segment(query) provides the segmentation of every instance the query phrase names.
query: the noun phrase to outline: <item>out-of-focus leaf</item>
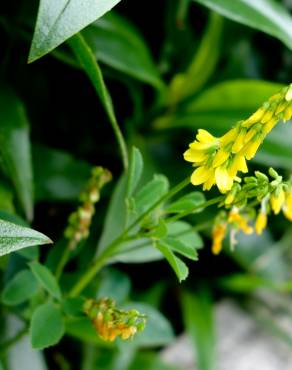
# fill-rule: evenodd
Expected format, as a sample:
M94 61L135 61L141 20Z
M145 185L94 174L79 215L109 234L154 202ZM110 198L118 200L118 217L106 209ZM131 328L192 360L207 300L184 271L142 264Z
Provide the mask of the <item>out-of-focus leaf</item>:
M217 84L204 91L198 96L188 102L183 109L178 110L177 115L169 116L155 122L156 128L163 128L186 127L193 129L204 128L209 129L215 134L220 134L238 121L246 118L255 111L265 101L272 95L281 89L283 85L264 81L248 80L232 80L223 82Z
M158 353L147 352L143 351L143 352L138 353L128 370L137 370L141 369L146 370L184 370L181 368L176 367L178 366L173 366L169 364L164 363L157 354Z
M135 190L141 178L143 169L143 158L140 151L135 147L132 148L131 160L129 168L127 188L127 197L131 196Z
M69 43L76 57L80 64L84 69L89 78L92 83L97 94L98 95L107 115L114 132L119 145L123 162L124 168L127 169L128 167L128 156L126 144L123 137L118 124L115 114L114 109L111 98L104 81L103 77L102 72L91 49L81 34L77 34L71 38Z
M205 197L203 193L195 191L187 194L175 201L164 210L168 213L178 213L183 212L190 211L195 207L205 202Z
M77 0L41 0L40 2L35 30L29 55L29 62L32 62L48 53L69 38L102 16L118 3L121 0L101 0L97 1L93 0L84 0L81 2Z
M0 183L0 209L1 211L5 211L9 213L14 213L15 211L13 203L13 195L11 191L7 187Z
M90 176L91 166L84 161L77 160L68 153L58 150L39 145L35 145L33 148L33 162L35 177L35 196L37 200L69 200L76 199L79 195L82 188Z
M221 42L222 29L223 21L222 17L215 13L211 13L209 23L207 27L198 49L193 59L185 72L181 74L176 75L172 81L170 87L169 95L170 104L176 103L184 98L193 94L201 89L207 81L213 72L217 63L220 54L221 48L220 46Z
M163 84L160 78L158 70L154 64L152 58L142 37L136 28L125 19L113 13L109 13L84 30L82 33L98 60L106 64L143 82L148 83L158 88L162 88Z
M61 299L61 293L60 288L55 277L49 269L36 261L29 263L31 270L35 277L39 282L42 286L45 289L53 296L58 299Z
M145 328L142 332L136 334L133 340L133 345L140 347L152 347L163 346L169 344L174 338L173 330L168 320L157 310L153 307L149 305L135 302L131 302L124 307L127 309L135 309L147 316L147 320Z
M4 304L9 305L17 305L31 298L36 292L38 288L38 284L36 280L32 274L29 270L22 270L13 277L6 285L3 291L1 299Z
M32 246L53 243L48 237L41 233L29 228L20 226L10 222L0 220L0 256L7 254L20 249Z
M64 334L65 330L64 320L61 313L60 308L49 302L37 307L32 316L30 328L30 334L32 347L35 349L43 349L56 344L59 342Z
M174 271L178 278L180 282L186 279L188 275L189 271L187 266L186 265L182 260L175 256L175 255L172 251L172 249L165 240L161 240L156 243L156 246L158 249L164 256Z
M206 294L184 293L182 301L183 315L186 329L191 338L194 348L197 353L197 365L199 370L215 370L216 366L215 355L215 336L214 321L212 309L212 304L209 298Z
M125 274L115 269L107 269L100 274L100 285L99 283L97 298L109 297L113 299L117 302L122 302L126 300L129 295L131 287L131 283L129 277Z
M6 171L14 185L18 198L28 220L32 220L33 216L33 177L31 161L31 154L29 134L29 126L24 107L21 101L7 88L1 87L0 90L0 119L1 123L0 128L0 154L2 158L5 172Z
M235 21L251 27L264 32L281 40L288 48L292 49L292 19L287 9L280 3L274 0L226 0L194 0L206 6L222 15Z

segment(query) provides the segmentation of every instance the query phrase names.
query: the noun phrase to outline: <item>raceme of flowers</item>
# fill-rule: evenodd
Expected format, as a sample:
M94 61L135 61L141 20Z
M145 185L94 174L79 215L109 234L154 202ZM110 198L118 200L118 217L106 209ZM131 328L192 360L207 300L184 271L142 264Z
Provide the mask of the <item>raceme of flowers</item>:
M246 161L252 159L266 136L280 120L285 121L290 119L292 115L292 83L289 86L284 88L278 93L274 95L246 120L240 121L225 134L221 137L215 137L205 130L199 129L195 140L189 145L189 149L184 154L184 159L192 163L196 168L191 177L191 184L196 185L203 184L203 190L209 190L213 185L217 185L221 193L227 193L232 187L235 181L240 179L237 176L238 172L248 173Z
M236 244L235 234L239 231L243 231L246 235L255 232L260 235L267 226L268 220L268 216L271 212L277 215L282 211L285 216L288 220L292 221L292 179L284 182L282 178L274 169L270 168L269 174L272 179L257 170L254 176L244 178L244 184L234 183L230 191L226 193L224 199L221 204L226 210L220 212L216 218L212 233L213 244L212 245L212 250L214 254L218 254L222 248L222 244L228 229L231 229L231 247Z
M114 300L107 298L103 298L97 301L90 299L85 302L83 309L86 315L90 318L97 333L102 340L112 342L119 336L123 341L131 338L138 332L142 331L144 329L146 322L146 316L133 309L129 310L123 310L117 308Z

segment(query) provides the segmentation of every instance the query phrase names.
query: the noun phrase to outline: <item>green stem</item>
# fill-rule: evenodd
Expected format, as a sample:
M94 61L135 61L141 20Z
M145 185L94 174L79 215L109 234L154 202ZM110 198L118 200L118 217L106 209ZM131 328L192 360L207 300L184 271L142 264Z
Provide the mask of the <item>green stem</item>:
M61 257L57 266L55 276L58 281L60 278L64 268L68 260L71 253L71 249L69 246L69 244L68 243Z
M9 339L2 343L0 343L0 353L3 354L7 349L13 345L18 341L27 333L28 329L28 327L26 326L18 332L14 337Z
M95 276L104 266L107 263L108 259L114 255L118 246L124 241L127 236L128 232L135 226L150 212L154 209L162 202L168 199L188 185L190 179L185 179L164 196L149 209L145 212L135 221L117 238L113 241L93 263L87 271L81 278L73 287L69 293L69 297L74 297L78 295L91 281ZM222 200L222 196L221 196L205 202L204 204L198 205L192 209L192 212L199 209L204 209L211 205L218 203ZM190 213L189 211L187 214L182 213L171 218L172 220L176 220L186 215ZM188 180L188 182L185 181Z

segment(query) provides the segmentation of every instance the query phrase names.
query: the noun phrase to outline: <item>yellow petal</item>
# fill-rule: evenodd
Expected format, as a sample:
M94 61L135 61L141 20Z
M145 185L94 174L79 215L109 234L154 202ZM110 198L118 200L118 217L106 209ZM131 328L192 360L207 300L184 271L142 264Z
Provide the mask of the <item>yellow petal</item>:
M285 98L286 101L291 101L292 99L292 85L291 83L286 93Z
M247 144L243 151L244 155L245 155L246 159L250 160L251 159L254 157L258 149L262 142L262 139L259 138Z
M212 165L214 168L219 166L223 164L228 158L230 154L230 153L222 149L219 149L214 157L212 164Z
M246 135L246 131L243 129L242 129L236 139L232 147L232 152L235 153L239 152L242 148L244 145L244 143Z
M202 143L211 143L215 141L217 139L207 131L203 129L199 129L197 134L196 139L197 140Z
M236 128L233 128L229 130L225 135L221 137L220 141L223 147L227 145L231 142L233 142L236 138L238 134L238 132Z
M206 153L203 151L193 149L189 149L183 154L185 160L191 162L199 162L203 161L208 157Z
M199 185L207 181L212 174L212 168L209 168L202 166L200 167L199 167L192 173L191 178L191 183L194 185Z
M206 181L203 186L203 190L210 190L212 186L216 183L215 178L215 176L213 172L212 174Z
M274 192L271 196L270 199L271 206L273 211L276 215L279 214L279 213L283 206L285 201L285 194L283 190L281 190L277 196Z
M233 177L235 177L238 171L245 173L249 172L248 171L245 158L242 154L239 153L235 155L229 168L230 175Z
M215 171L215 175L216 183L220 191L220 192L224 193L230 190L233 184L233 179L228 172L226 168L218 167L217 167Z
M286 109L284 113L283 120L284 122L290 119L291 119L292 115L292 104L290 104Z
M246 123L250 125L250 124L254 124L255 123L260 122L261 118L262 118L266 111L262 107L260 108L246 120Z
M258 215L256 219L255 228L256 232L258 235L262 234L262 231L266 228L267 224L267 217L266 213L265 213L261 211Z
M274 127L277 123L278 122L278 118L275 117L273 118L269 121L264 124L263 129L264 133L266 133L266 134L270 132Z

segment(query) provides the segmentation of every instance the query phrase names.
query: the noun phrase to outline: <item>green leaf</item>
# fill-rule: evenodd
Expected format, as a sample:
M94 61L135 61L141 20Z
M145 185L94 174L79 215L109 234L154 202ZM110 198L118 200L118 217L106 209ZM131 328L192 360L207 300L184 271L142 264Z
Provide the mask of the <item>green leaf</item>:
M33 179L29 133L29 126L24 107L21 101L8 88L0 87L0 94L0 154L2 158L4 168L11 180L15 188L16 194L28 220L32 220L33 216Z
M119 144L120 149L123 161L124 168L127 169L128 167L128 157L127 148L126 144L119 127L115 114L111 98L109 93L104 82L103 76L95 57L92 51L81 34L78 34L70 39L69 43L78 60L80 64L84 69L86 73L91 81L99 97L107 115L111 124L117 140Z
M40 2L34 34L28 60L32 62L45 55L75 34L99 18L117 4L121 0L101 0L97 1L93 0L85 0L81 2L77 0L41 0Z
M127 74L143 82L148 83L158 88L162 88L163 84L160 78L158 70L155 66L146 44L136 28L125 19L111 12L107 14L103 17L84 30L82 33L98 60L117 70Z
M166 243L161 240L157 242L156 246L158 249L164 256L174 271L178 278L180 282L186 279L188 275L189 271L188 268L183 261L176 257L170 248Z
M203 193L195 191L187 194L175 201L164 210L168 213L178 213L183 212L190 211L195 207L205 202L205 197Z
M171 104L176 103L200 90L205 84L214 71L220 55L221 49L221 40L223 25L223 18L214 13L211 13L208 25L200 44L190 64L185 72L177 74L172 81L170 87L170 94L169 99Z
M189 246L177 239L169 237L161 239L161 242L174 252L178 253L192 260L198 260L198 255L196 249Z
M197 365L199 370L215 370L215 334L212 304L208 296L205 291L203 294L193 293L184 293L182 301L183 315L186 329L197 352Z
M281 40L288 48L292 49L292 19L287 9L281 4L273 0L225 0L194 0L201 4L230 19L264 32Z
M125 200L126 196L126 188L127 186L126 181L126 177L124 174L119 180L116 186L112 195L105 219L102 233L98 245L98 253L100 253L124 230L126 222L126 204ZM119 217L116 217L118 213Z
M64 320L61 313L60 308L49 302L37 307L32 316L30 328L30 334L32 347L35 349L43 349L56 344L59 342L64 334L65 330Z
M164 195L168 192L169 188L169 183L167 178L163 175L154 175L153 179L143 186L140 191L136 194L134 198L136 215L140 215L141 213L145 212L150 209L152 205L153 205Z
M128 370L137 370L141 369L146 370L158 370L156 369L163 370L183 370L183 369L173 365L165 363L166 362L162 360L160 355L156 353L148 352L143 351L143 352L138 353L133 362L130 366Z
M78 160L66 152L50 148L40 145L33 145L33 162L35 178L35 197L38 201L43 200L60 200L60 201L77 199L82 189L90 176L91 166L85 161Z
M127 197L131 196L135 190L141 178L143 170L143 158L140 151L135 147L133 147L132 150L128 176L127 182Z
M29 228L17 225L13 223L1 220L0 221L0 256L7 254L20 249L36 245L48 244L52 242L48 237L41 233Z
M168 223L167 225L169 232L168 230L168 235L173 238L188 246L189 248L194 249L192 248L198 249L202 247L203 243L202 239L198 233L194 230L190 224L184 221L175 221L177 222Z
M14 306L12 305L17 305L24 302L32 297L36 293L38 288L38 284L31 272L28 270L22 270L13 277L6 285L2 294L1 299L4 304Z
M58 299L61 299L61 291L56 279L50 270L46 267L35 261L29 264L30 268L31 268L32 272L43 288L49 292L52 296Z
M229 80L217 84L204 91L199 95L191 100L174 116L169 116L156 122L156 128L183 127L187 127L192 129L202 128L209 129L215 134L221 134L232 125L238 121L246 118L255 111L272 95L278 92L284 85L264 81L248 80Z
M155 308L147 304L135 302L130 302L122 308L129 309L135 309L147 316L147 320L145 328L142 332L136 334L133 340L133 345L140 347L151 347L164 346L168 344L174 340L174 334L170 322Z
M11 189L8 189L8 186L3 185L5 184L0 183L0 210L3 211L10 213L14 213L15 211L15 209L13 203L13 192L12 194Z

